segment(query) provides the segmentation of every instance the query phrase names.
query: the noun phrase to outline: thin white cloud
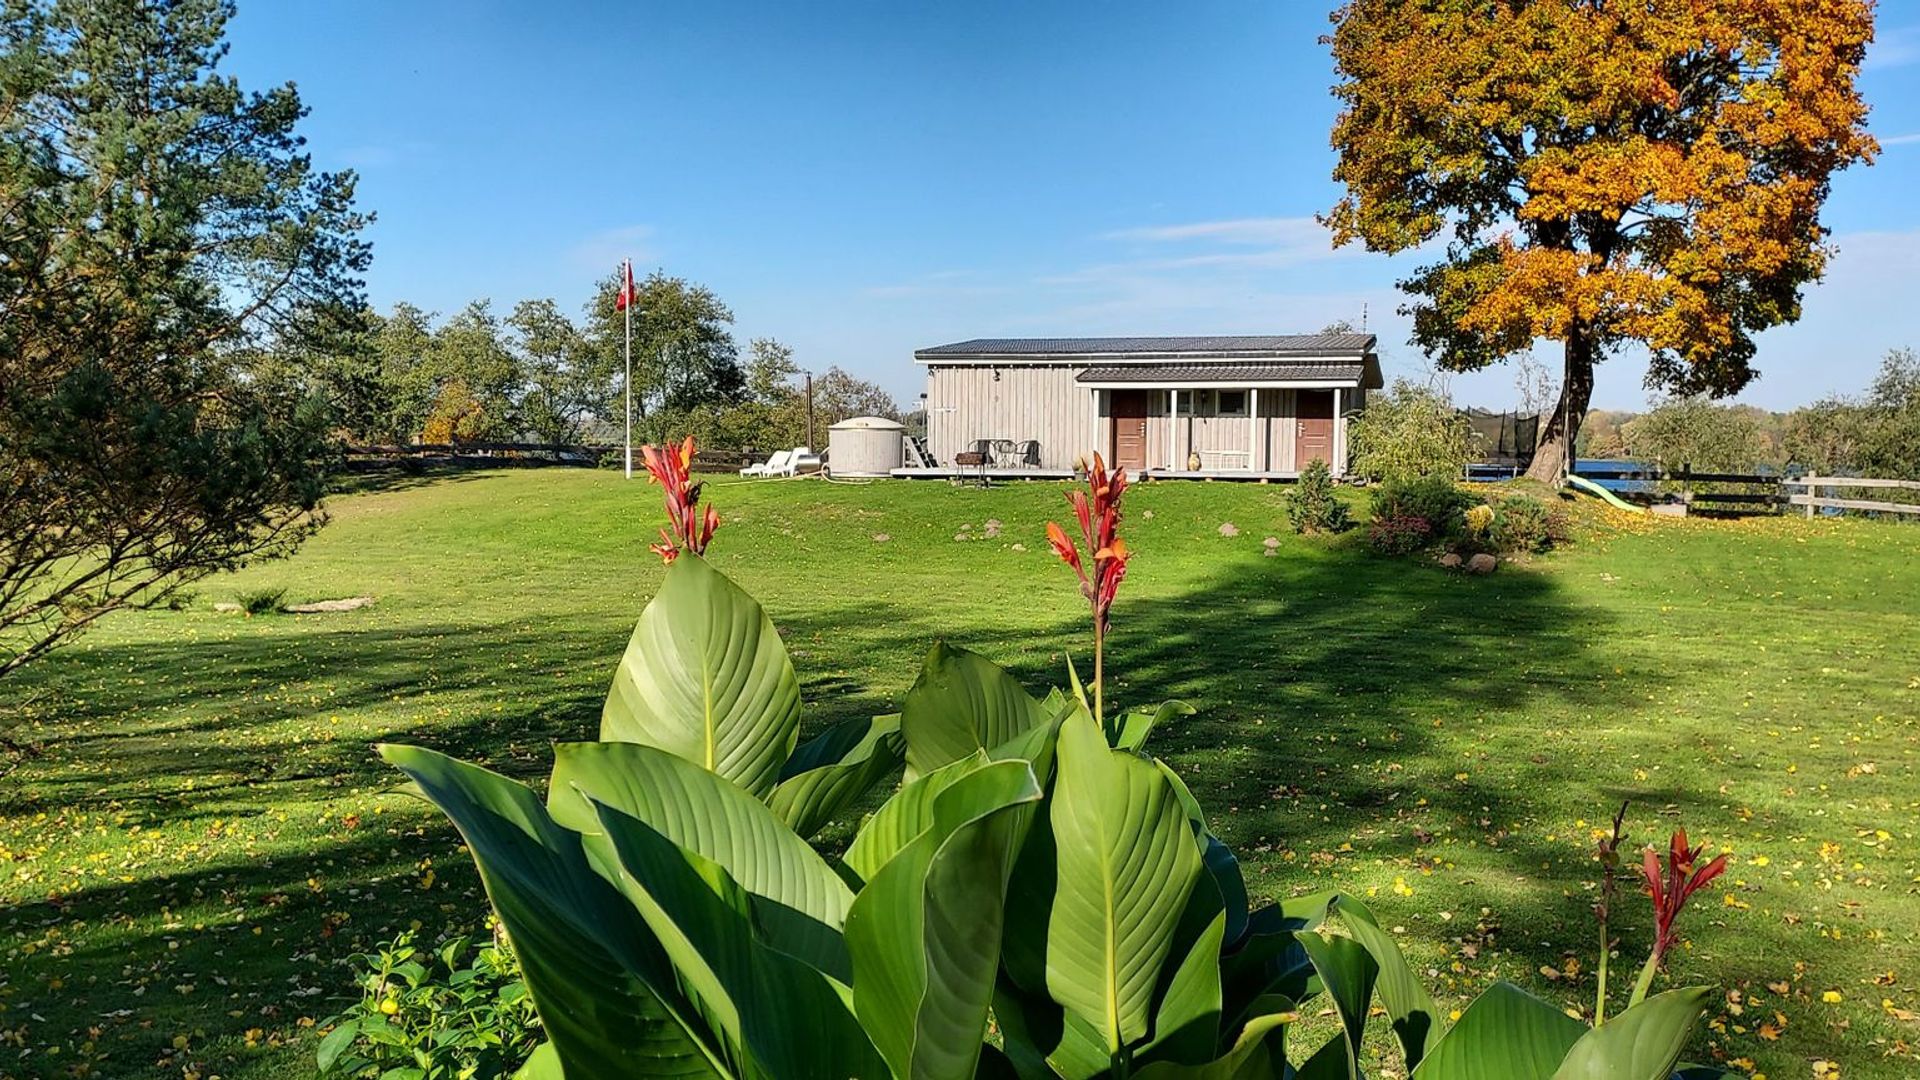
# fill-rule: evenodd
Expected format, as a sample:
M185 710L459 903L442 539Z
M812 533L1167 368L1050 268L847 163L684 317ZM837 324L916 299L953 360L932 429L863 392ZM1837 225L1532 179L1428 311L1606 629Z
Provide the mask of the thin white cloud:
M1920 25L1908 25L1899 27L1881 27L1876 29L1875 39L1868 47L1863 66L1865 70L1884 70L1908 65L1920 60Z
M1011 292L1012 286L1003 281L993 281L977 271L965 270L948 270L928 273L909 281L870 286L861 290L864 295L875 298L953 298L999 295Z
M1883 148L1916 144L1920 144L1920 133L1909 133L1897 135L1881 137L1877 140Z
M1208 241L1225 244L1331 248L1330 233L1313 217L1259 217L1128 228L1106 234L1110 239L1158 242Z

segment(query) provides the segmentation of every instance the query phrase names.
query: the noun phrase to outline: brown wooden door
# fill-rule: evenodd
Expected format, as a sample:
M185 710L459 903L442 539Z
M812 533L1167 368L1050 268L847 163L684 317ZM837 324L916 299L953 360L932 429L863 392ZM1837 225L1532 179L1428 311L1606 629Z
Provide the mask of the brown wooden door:
M1147 440L1148 394L1146 390L1111 390L1110 397L1111 445L1113 465L1138 471L1147 468Z
M1333 461L1334 409L1333 390L1297 390L1295 396L1295 469L1303 469L1308 462L1317 459L1331 465Z

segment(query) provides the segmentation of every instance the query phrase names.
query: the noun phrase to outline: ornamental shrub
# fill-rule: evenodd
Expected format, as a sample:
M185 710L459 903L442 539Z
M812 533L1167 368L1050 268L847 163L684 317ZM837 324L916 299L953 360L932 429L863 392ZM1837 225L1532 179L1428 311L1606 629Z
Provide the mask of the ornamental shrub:
M414 934L406 931L375 953L356 955L362 999L322 1025L330 1029L318 1047L320 1080L342 1080L399 1075L425 1080L464 1080L469 1077L507 1077L532 1054L542 1038L540 1021L513 954L498 936L480 941L461 935L430 949L417 945Z
M1433 541L1433 524L1426 518L1411 514L1397 514L1384 517L1374 517L1369 525L1368 542L1374 550L1386 555L1409 555L1427 546Z
M1567 538L1567 523L1563 511L1531 495L1514 493L1503 496L1491 504L1495 514L1486 535L1488 543L1496 552L1544 552Z
M1284 498L1286 511L1295 531L1300 534L1343 532L1350 524L1348 509L1336 494L1336 487L1326 462L1316 459L1310 462Z
M1465 529L1465 511L1475 500L1446 476L1429 476L1410 479L1388 481L1374 488L1372 498L1372 514L1376 520L1386 518L1419 518L1427 523L1429 536L1436 542L1462 535Z

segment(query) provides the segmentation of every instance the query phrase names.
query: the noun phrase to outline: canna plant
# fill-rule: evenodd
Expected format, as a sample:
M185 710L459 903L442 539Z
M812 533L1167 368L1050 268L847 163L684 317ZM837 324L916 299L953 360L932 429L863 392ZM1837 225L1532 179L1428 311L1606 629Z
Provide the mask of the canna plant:
M1095 462L1092 492L1073 501L1089 557L1056 548L1081 577L1097 644L1091 696L1076 676L1039 698L984 656L936 644L896 716L844 726L796 748L798 693L792 666L763 609L701 557L719 522L689 479L692 445L646 457L668 500L667 577L641 617L609 691L599 742L558 745L545 799L526 785L423 748L384 745L380 752L453 820L473 854L549 1039L519 1074L532 1080L684 1076L743 1078L1114 1078L1218 1080L1358 1078L1375 999L1413 1080L1666 1080L1707 1001L1705 989L1655 994L1593 1030L1509 984L1487 990L1449 1027L1390 936L1354 898L1328 892L1251 909L1240 867L1176 772L1145 749L1154 728L1192 710L1177 702L1106 713L1104 641L1128 554L1117 530L1126 477ZM904 761L904 784L864 822L839 860L819 855L805 838ZM1329 1039L1295 1037L1298 1018L1330 1009L1340 1023Z

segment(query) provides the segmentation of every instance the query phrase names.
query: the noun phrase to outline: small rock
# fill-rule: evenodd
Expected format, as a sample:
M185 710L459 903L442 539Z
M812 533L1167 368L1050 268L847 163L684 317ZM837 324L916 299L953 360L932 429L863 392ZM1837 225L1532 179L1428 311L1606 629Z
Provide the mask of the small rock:
M1218 531L1221 536L1229 538L1235 537L1240 534L1238 528L1231 522L1225 522L1219 527Z
M313 614L351 611L372 605L376 598L369 596L360 596L348 598L327 600L286 606L283 610L295 614Z
M885 543L891 541L891 535L884 533L879 533L872 536L873 542L880 543Z
M1472 556L1467 563L1467 569L1471 572L1477 574L1485 574L1492 573L1497 566L1497 560L1492 554L1480 553Z
M1449 552L1440 557L1438 561L1441 566L1450 569L1458 568L1462 564L1463 560L1459 553Z
M1025 552L1027 549L1024 544L1017 542L1011 545L1011 550L1017 552Z
M965 533L970 532L973 526L969 523L964 523L959 528L960 532Z
M1142 513L1142 520L1152 520L1155 516L1153 511L1149 509Z
M970 540L971 536L966 532L963 531L955 534L953 539L958 542L964 542Z
M1003 523L996 518L994 519L988 519L984 524L985 529L994 531L998 531L1003 527Z
M216 602L213 606L214 612L229 613L233 613L243 611L241 604L230 602Z

